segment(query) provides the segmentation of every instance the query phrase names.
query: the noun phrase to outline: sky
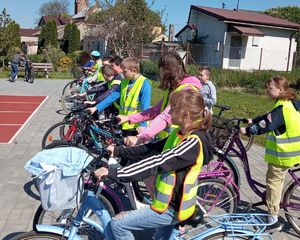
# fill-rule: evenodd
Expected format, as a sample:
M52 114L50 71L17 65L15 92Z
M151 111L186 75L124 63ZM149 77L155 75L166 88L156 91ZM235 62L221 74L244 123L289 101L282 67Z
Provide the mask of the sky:
M224 1L227 10L236 8L239 1L239 9L250 10L255 10L259 11L274 7L281 7L291 5L295 5L300 7L300 0L155 0L151 8L154 10L165 10L163 17L163 21L165 25L174 24L175 28L175 34L186 25L188 18L189 10L191 5L203 6L221 8ZM0 13L5 8L12 19L16 21L23 28L33 28L36 26L36 22L40 17L38 11L42 3L49 2L49 0L0 0ZM69 9L70 14L74 14L74 4L75 0L68 0L70 4ZM150 6L153 0L146 0ZM92 4L96 1L90 0L90 3Z

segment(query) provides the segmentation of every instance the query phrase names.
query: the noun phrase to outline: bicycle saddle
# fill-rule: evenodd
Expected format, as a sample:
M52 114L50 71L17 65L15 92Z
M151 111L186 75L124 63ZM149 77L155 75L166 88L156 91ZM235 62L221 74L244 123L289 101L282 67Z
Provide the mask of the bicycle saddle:
M230 106L220 105L216 105L214 106L221 109L221 111L225 110L229 110L232 108Z

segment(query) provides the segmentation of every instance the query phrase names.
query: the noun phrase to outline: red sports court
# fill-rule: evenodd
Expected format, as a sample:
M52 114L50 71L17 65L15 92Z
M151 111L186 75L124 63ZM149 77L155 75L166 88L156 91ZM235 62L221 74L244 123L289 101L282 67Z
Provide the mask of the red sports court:
M38 109L47 97L45 96L22 96L4 95L0 95L0 144L7 143L11 143L13 140Z

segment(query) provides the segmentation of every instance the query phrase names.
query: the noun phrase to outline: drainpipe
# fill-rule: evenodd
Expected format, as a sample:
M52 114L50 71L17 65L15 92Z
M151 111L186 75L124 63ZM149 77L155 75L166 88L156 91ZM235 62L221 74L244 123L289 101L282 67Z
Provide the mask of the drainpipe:
M227 36L228 29L228 25L227 23L226 30L224 33L224 36L222 49L221 56L221 69L223 69L224 63L223 64L224 60L224 55L225 47Z
M294 32L291 34L289 39L290 39L289 45L288 56L287 63L287 67L286 71L289 71L289 65L290 61L291 49L292 45L293 37L298 31L297 31L295 32Z

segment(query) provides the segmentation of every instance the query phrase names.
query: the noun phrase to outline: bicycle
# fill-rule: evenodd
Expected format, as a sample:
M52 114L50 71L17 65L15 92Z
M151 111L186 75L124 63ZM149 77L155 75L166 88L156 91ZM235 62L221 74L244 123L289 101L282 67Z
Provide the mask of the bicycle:
M36 225L37 232L31 232L19 235L13 238L13 240L48 239L59 239L66 238L70 240L76 239L77 240L81 239L80 235L83 229L88 229L91 234L87 236L95 236L101 239L105 238L110 240L110 233L106 229L107 224L111 221L111 217L108 211L102 201L96 197L97 193L101 191L101 187L99 187L96 194L93 190L88 190L81 205L80 206L75 218L68 219L71 224L64 224L63 226L57 225ZM244 239L248 236L255 237L254 239L263 239L262 236L270 236L262 232L268 224L261 216L267 217L269 215L264 215L252 214L245 218L245 215L225 215L212 217L212 219L217 221L220 225L217 227L211 228L194 236L193 239L215 239L215 237L224 236L232 237L232 239ZM198 212L195 212L194 217L183 223L187 224L198 224L202 219L198 217ZM170 240L174 239L183 239L175 228ZM257 226L256 230L252 230L246 226ZM97 179L91 175L93 183L97 182ZM203 216L203 212L201 207L201 216ZM89 169L90 172L97 168ZM96 217L96 220L91 218ZM237 219L234 221L231 219Z
M222 158L226 158L230 152L233 152L241 162L246 176L247 182L251 189L257 196L261 198L261 201L253 204L251 207L258 206L265 204L265 191L259 188L265 189L266 185L259 182L252 178L250 170L248 157L240 136L240 123L244 121L245 123L248 119L240 118L233 118L228 120L227 127L231 130L231 134L228 146L227 147L222 154L219 154L220 161L222 162ZM287 220L298 235L300 233L300 177L296 174L300 172L300 164L288 169L288 173L292 179L286 186L283 191L283 199L280 204L280 208L284 210L285 216ZM235 190L239 196L239 189L234 186ZM230 179L226 179L227 182L232 180Z
M214 106L219 109L219 113L217 114L213 114L212 126L210 130L210 133L212 137L212 142L214 146L222 150L226 149L230 135L230 131L226 126L227 121L228 123L228 118L224 118L222 115L224 111L228 111L232 108L230 106L216 105ZM250 149L253 144L254 139L254 135L251 134L247 136L243 135L241 135L241 136L243 140L242 142L246 151ZM231 158L237 156L233 153L228 154ZM243 127L245 126L240 126Z

